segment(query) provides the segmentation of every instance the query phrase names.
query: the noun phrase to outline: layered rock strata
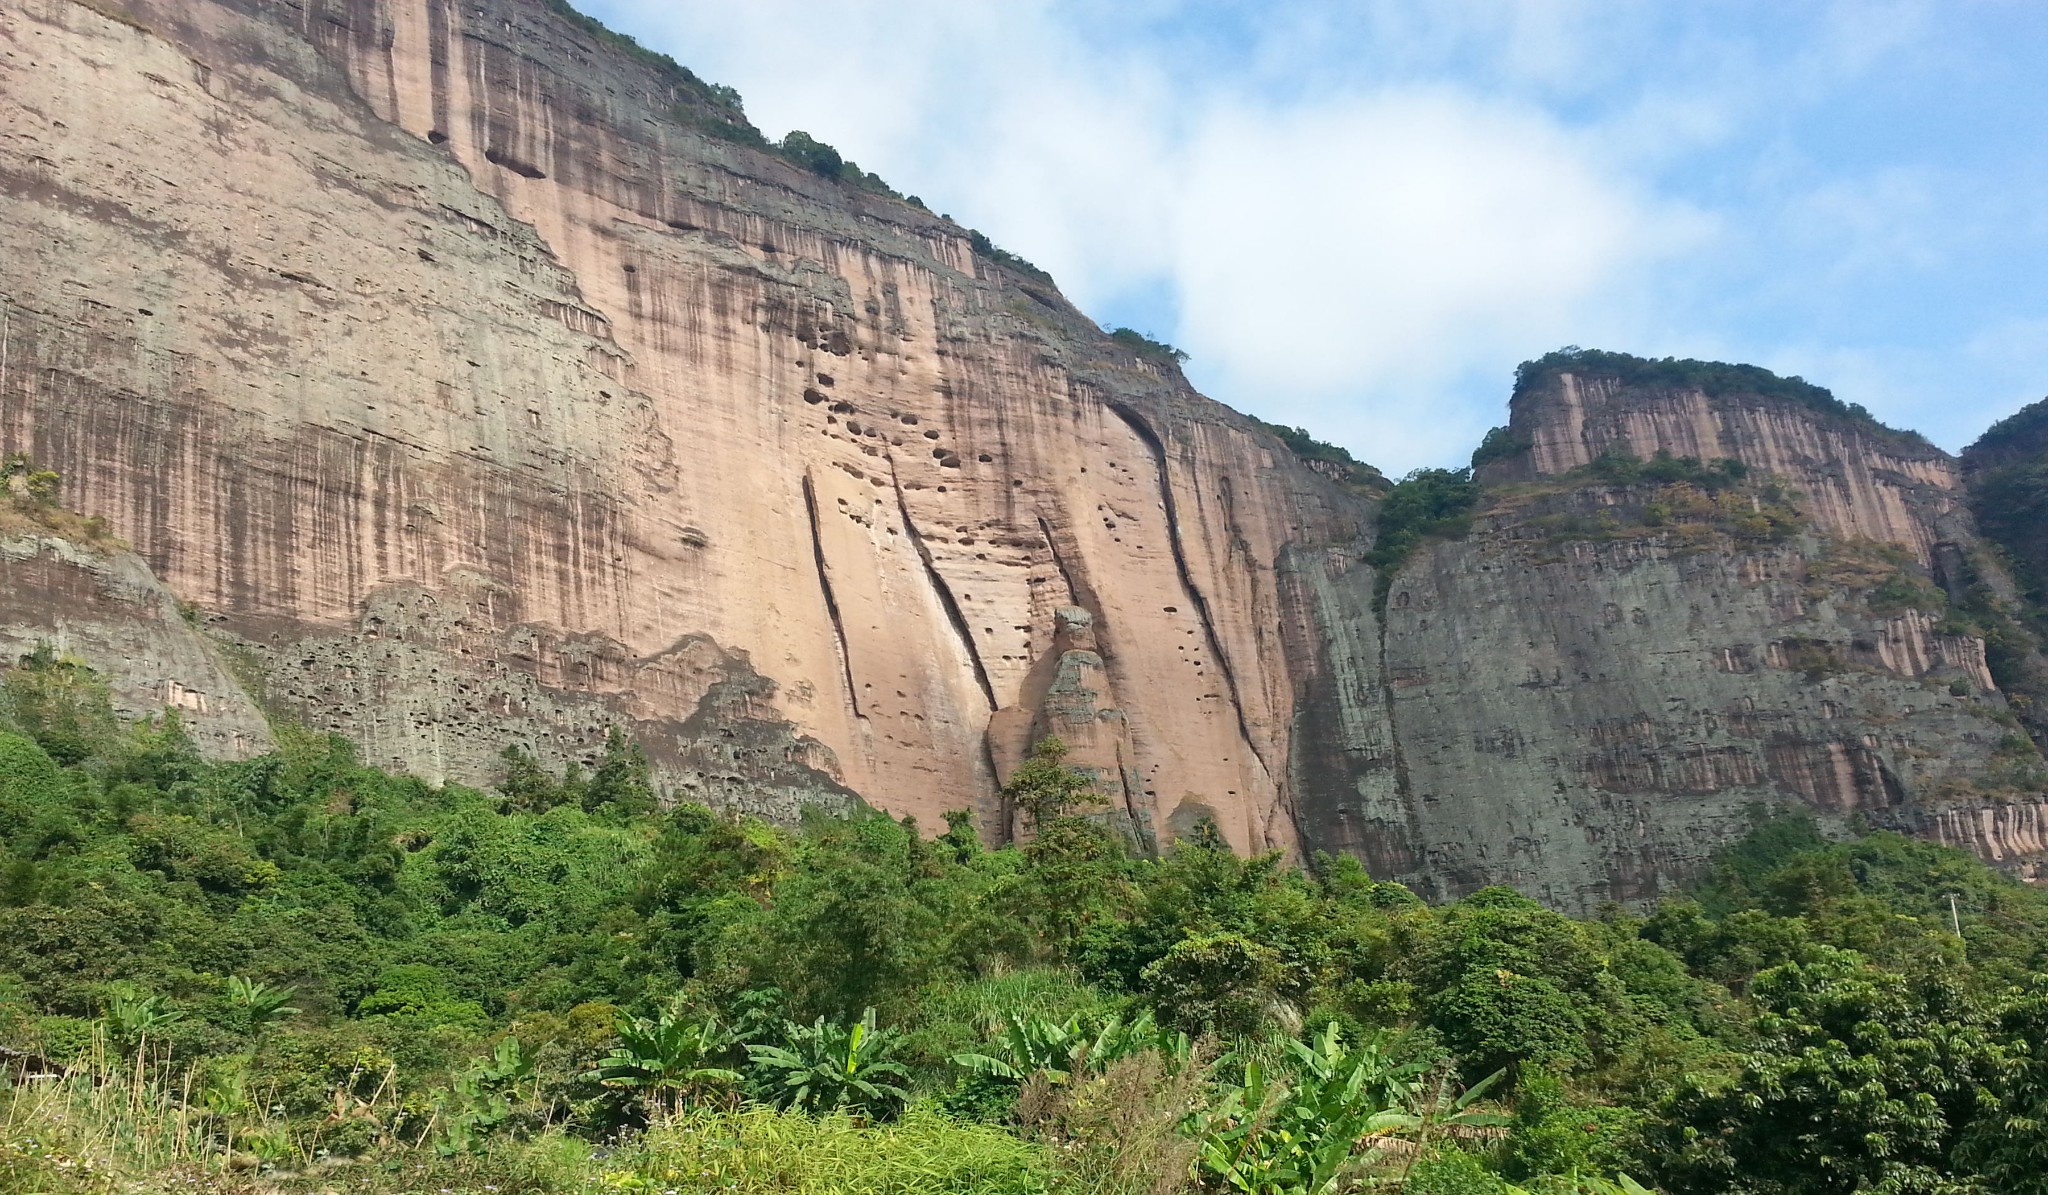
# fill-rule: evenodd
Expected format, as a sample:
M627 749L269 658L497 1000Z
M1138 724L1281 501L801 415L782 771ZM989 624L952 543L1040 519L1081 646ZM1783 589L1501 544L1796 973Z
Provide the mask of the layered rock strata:
M1311 837L1359 853L1432 895L1452 896L1486 883L1513 883L1560 907L1587 909L1606 899L1640 899L1684 882L1761 807L1807 807L1835 826L1885 825L1950 841L2027 871L2042 851L2040 790L2048 776L1987 666L1982 639L1945 621L1944 569L1980 556L1950 458L1910 437L1779 399L1651 386L1564 372L1516 396L1510 429L1522 452L1488 466L1489 494L1469 536L1425 546L1389 580L1382 643L1356 655L1375 664L1391 733L1357 718L1359 753L1375 762L1334 805L1305 801ZM1748 480L1716 495L1690 483L1613 482L1590 467L1607 453L1645 461L1660 453L1747 463Z
M1258 426L1190 391L1170 361L1106 338L1034 269L868 180L824 176L764 149L729 96L539 0L21 0L0 14L0 451L27 451L137 555L20 538L2 560L8 650L54 638L109 672L125 711L182 705L208 750L229 756L265 745L256 706L355 738L371 761L437 778L489 782L508 742L557 765L592 754L615 724L645 744L664 792L782 819L869 803L936 829L946 811L970 807L991 839L1015 832L999 785L1038 737L1061 736L1137 842L1159 847L1210 819L1238 849L1344 850L1436 897L1511 882L1566 908L1644 897L1685 879L1763 803L1925 833L2026 871L2042 856L2043 762L2020 728L2032 642L1958 615L2016 610L2022 593L1983 552L1951 458L1826 401L1559 367L1526 376L1471 533L1430 543L1376 579L1371 479L1327 461L1303 462ZM1712 492L1600 475L1602 460L1659 454L1746 462L1748 479Z
M0 531L0 659L10 663L43 647L61 657L87 660L105 677L114 711L128 719L149 718L172 709L196 746L217 758L243 758L273 746L269 724L220 649L193 624L192 613L154 578L145 564L115 543L95 543L29 526Z
M975 252L967 231L906 202L815 174L731 139L738 112L683 71L620 49L534 0L27 0L0 12L0 166L9 252L0 259L0 436L63 474L74 503L108 520L169 585L265 666L264 689L285 713L351 735L371 759L432 777L486 780L507 740L557 762L593 750L606 723L628 723L650 748L665 789L780 815L861 798L935 826L944 810L969 806L1002 832L989 721L1004 710L1040 718L1030 677L1059 648L1058 610L1089 611L1105 708L1120 710L1118 775L1133 822L1160 831L1205 810L1239 848L1294 847L1292 710L1327 683L1316 656L1287 647L1326 619L1278 565L1343 575L1364 532L1366 507L1161 365L1112 342L1031 271Z

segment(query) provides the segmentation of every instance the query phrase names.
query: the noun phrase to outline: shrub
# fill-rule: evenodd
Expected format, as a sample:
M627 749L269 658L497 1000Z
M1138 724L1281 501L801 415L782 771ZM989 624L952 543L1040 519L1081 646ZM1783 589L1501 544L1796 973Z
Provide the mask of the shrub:
M624 1167L606 1172L603 1187L611 1191L666 1190L744 1195L950 1195L962 1191L991 1195L1034 1195L1051 1190L1055 1175L1046 1151L995 1128L957 1123L927 1108L914 1109L892 1125L867 1125L843 1113L821 1116L752 1107L733 1112L695 1111L654 1129Z
M1113 341L1130 349L1139 356L1165 365L1178 366L1188 361L1188 354L1170 344L1152 337L1129 327L1120 326L1110 330L1109 335Z

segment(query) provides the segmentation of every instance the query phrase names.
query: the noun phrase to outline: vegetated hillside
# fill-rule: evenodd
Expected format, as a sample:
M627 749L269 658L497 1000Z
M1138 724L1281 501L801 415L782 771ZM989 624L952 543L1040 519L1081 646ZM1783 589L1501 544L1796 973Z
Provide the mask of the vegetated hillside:
M1985 535L2004 550L2031 608L2038 612L2048 601L2048 400L2033 403L1991 427L1961 455L1970 490L1972 510Z
M1955 851L1886 834L1827 844L1805 818L1762 816L1696 892L1638 916L1574 920L1499 887L1436 909L1338 857L1308 873L1196 832L1159 861L1137 857L1096 816L1100 795L1044 744L1009 789L1032 830L1027 846L984 849L959 816L936 841L879 813L782 828L689 805L656 811L644 757L616 735L594 772L557 775L508 749L495 788L438 787L364 766L338 737L286 731L276 753L224 764L199 757L175 717L121 726L89 669L40 652L0 675L0 1058L9 1072L0 1140L7 1191L214 1190L680 1191L1625 1192L1695 1193L1877 1190L2038 1191L2047 1093L2048 899Z

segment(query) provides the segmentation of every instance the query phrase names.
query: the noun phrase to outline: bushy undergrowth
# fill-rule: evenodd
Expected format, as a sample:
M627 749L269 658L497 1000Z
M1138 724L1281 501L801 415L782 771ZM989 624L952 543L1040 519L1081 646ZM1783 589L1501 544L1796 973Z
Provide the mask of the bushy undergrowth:
M2039 1060L2048 900L1954 852L1888 835L1831 845L1797 822L1764 821L1694 900L1669 901L1649 916L1573 920L1498 888L1435 909L1340 858L1303 870L1194 834L1161 860L1137 856L1089 810L1090 788L1050 747L1019 773L1009 797L1033 825L1026 845L985 850L962 818L936 839L877 814L783 829L690 806L657 810L638 750L615 734L566 775L512 751L496 791L430 785L362 766L339 739L286 731L275 754L226 764L201 760L173 717L121 726L89 669L39 650L0 676L0 1071L1 1194L116 1190L783 1191L1618 1191L1623 1172L1672 1192L2029 1191L2048 1073Z

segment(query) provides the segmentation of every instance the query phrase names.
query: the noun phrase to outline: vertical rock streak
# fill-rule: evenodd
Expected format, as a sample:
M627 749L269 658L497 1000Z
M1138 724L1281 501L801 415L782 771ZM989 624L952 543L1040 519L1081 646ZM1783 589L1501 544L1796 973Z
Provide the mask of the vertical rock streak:
M1149 451L1157 480L1157 487L1165 517L1165 532L1181 588L1194 608L1209 651L1224 678L1239 733L1247 750L1251 752L1262 773L1270 777L1275 775L1267 765L1245 715L1245 707L1230 660L1218 631L1208 603L1196 581L1181 540L1181 527L1166 447L1159 436L1143 418L1121 404L1111 403L1110 408L1138 437Z
M858 689L854 678L844 621L834 594L825 553L814 483L807 472L800 483L811 536L812 558L819 592L832 627L840 663L840 670L850 708L856 720L862 718Z

